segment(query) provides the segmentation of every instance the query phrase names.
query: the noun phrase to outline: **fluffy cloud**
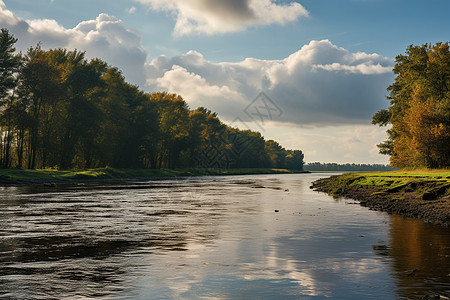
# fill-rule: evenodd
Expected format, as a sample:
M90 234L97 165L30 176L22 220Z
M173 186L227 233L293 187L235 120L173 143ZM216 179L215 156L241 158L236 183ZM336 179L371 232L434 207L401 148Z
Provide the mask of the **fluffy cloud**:
M283 60L261 60L249 58L237 63L216 63L208 61L200 53L193 51L170 58L163 56L154 59L148 66L148 85L155 90L165 90L183 95L192 107L201 105L218 112L222 118L231 120L237 117L245 118L244 110L261 91L266 92L283 112L282 116L274 121L303 125L366 124L374 112L387 105L385 89L392 80L392 60L376 54L353 53L334 45L328 40L321 41L313 41Z
M171 57L159 56L146 65L147 53L141 44L141 38L139 33L126 27L118 18L101 13L95 20L85 21L70 29L66 29L55 21L46 19L32 20L23 20L17 17L5 7L4 3L0 0L0 26L9 28L12 33L19 38L18 48L22 50L41 41L45 48L61 47L86 51L88 58L99 57L122 70L129 81L151 90L165 90L182 95L192 107L204 106L218 112L221 117L232 121L235 117L245 118L244 110L260 91L265 91L283 111L282 117L274 121L304 125L361 124L367 123L371 115L386 104L384 98L386 86L392 81L392 61L377 54L351 53L347 50L334 45L328 40L312 41L285 59L279 60L262 60L250 58L235 63L223 62L217 63L206 60L200 52L190 51L182 55ZM254 11L252 2L238 2L236 6L243 5ZM207 3L193 1L200 7L209 7ZM182 4L171 1L169 7L177 7ZM154 5L164 6L163 2L155 2ZM266 2L266 7L271 7L275 4ZM229 14L235 16L232 9L233 5L229 10Z
M169 71L165 72L163 76L156 79L156 83L159 88L164 90L173 91L177 90L184 93L178 93L187 99L192 99L189 103L191 107L195 108L201 106L209 108L204 101L206 99L215 103L215 111L219 111L223 114L228 115L234 114L235 110L233 108L242 106L243 101L242 96L236 91L227 86L208 83L205 78L201 77L200 75L189 72L184 68L177 65L174 65ZM224 99L224 95L228 95L226 99Z
M25 52L28 47L41 42L44 48L66 48L70 50L79 49L77 50L86 51L87 58L93 58L98 57L115 66L122 70L127 79L131 82L141 85L145 83L145 64L147 60L147 53L141 44L141 37L139 32L125 27L121 20L115 17L104 14L100 14L96 19L82 22L72 29L67 29L60 25L54 20L45 19L25 20L18 18L10 11L6 7L4 3L0 0L0 27L5 27L9 29L12 34L19 38L17 48Z
M385 98L386 88L393 80L392 67L394 61L376 54L352 53L325 40L311 42L286 58L278 60L265 60L249 58L239 62L210 62L201 53L194 51L172 57L160 56L147 63L147 51L142 47L140 33L127 28L117 17L101 14L96 19L82 22L73 28L67 29L52 20L24 20L17 17L0 1L0 27L7 27L18 39L17 48L23 51L41 41L44 48L62 48L85 50L88 58L98 57L121 69L128 80L150 91L164 90L182 95L192 108L203 106L218 112L221 118L228 123L238 117L254 130L262 130L257 126L253 126L245 110L260 91L264 91L282 111L282 115L265 124L262 131L266 138L278 140L285 147L305 150L307 161L372 162L387 162L377 152L376 144L385 138L384 128L367 127L372 114L387 105ZM160 9L167 8L164 3L171 3L170 9L174 12L180 4L176 1L159 2ZM239 18L230 11L230 16Z
M239 31L244 29L249 26L274 24L283 24L294 21L301 16L307 16L308 13L304 7L298 3L292 2L289 4L277 4L272 0L193 0L189 1L181 0L134 0L137 2L147 5L153 10L166 11L173 13L176 17L176 22L174 30L175 35L186 35L194 33L201 33L210 34Z

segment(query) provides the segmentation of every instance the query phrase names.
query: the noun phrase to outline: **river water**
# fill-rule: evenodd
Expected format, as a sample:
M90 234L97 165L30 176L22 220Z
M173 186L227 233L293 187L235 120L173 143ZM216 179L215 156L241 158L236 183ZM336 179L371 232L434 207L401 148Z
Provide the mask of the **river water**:
M286 174L272 175L185 178L139 182L135 181L94 184L71 184L48 187L41 186L0 188L0 299L292 299L425 299L429 297L450 297L450 230L418 221L369 210L348 199L335 199L310 189L311 182L328 174Z

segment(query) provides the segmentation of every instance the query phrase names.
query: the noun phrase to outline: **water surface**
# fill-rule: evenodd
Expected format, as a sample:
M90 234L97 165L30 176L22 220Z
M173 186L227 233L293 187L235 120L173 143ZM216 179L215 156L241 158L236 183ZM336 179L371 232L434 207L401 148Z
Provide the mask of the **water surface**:
M158 181L60 185L56 187L0 187L0 298L25 299L97 298L112 299L159 299L178 298L239 299L261 298L268 299L318 299L329 298L352 299L421 299L425 297L450 296L450 234L448 229L367 209L348 199L335 199L310 189L311 182L326 174L270 175L184 178Z

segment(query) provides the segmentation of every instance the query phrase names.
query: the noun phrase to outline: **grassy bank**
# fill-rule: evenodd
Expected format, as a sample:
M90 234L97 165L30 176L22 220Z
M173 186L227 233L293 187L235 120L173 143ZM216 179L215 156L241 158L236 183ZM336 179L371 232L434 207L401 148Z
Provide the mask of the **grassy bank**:
M419 218L428 222L440 224L446 226L450 226L450 170L414 170L410 171L370 172L348 173L319 180L313 183L313 188L318 191L322 191L336 197L346 197L358 200L364 205L375 209L410 217Z
M95 169L75 170L39 169L34 170L22 169L0 169L0 185L50 182L69 181L118 179L132 179L136 178L143 179L150 179L165 178L187 176L228 175L266 174L277 174L300 173L303 171L293 171L282 169L230 169L226 170L218 169L179 169L175 170L163 169L125 169L103 168Z

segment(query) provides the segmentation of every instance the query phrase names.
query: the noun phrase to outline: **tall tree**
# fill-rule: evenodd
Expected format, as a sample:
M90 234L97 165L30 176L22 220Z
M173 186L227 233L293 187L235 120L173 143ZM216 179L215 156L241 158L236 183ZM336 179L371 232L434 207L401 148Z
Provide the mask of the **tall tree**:
M98 87L102 84L101 77L106 68L96 61L88 62L85 58L85 53L77 51L67 51L63 49L54 50L60 55L65 74L65 87L66 91L65 96L67 115L64 126L65 131L62 140L62 146L60 164L61 168L68 168L74 165L74 158L83 164L82 159L87 160L89 165L92 142L99 123L99 119L100 112L98 107L95 102L97 98Z
M270 166L274 168L285 168L286 150L277 142L273 140L269 140L265 142L265 151L267 154L270 162Z
M229 141L231 145L231 149L230 150L234 156L234 163L231 165L236 168L252 168L271 167L267 165L267 156L265 150L265 141L261 133L249 130L241 130L234 128L230 128Z
M16 50L14 45L17 41L12 34L11 36L8 30L3 28L0 33L0 118L0 167L7 168L11 165L11 144L13 140L13 105L15 96L14 92L17 82L17 76L21 62L21 56L15 53Z
M422 167L437 168L448 167L450 163L450 72L450 59L449 42L433 45L411 46L407 48L406 55L397 55L394 72L397 76L394 83L388 87L390 104L389 110L381 110L373 116L372 123L384 126L389 123L393 126L387 130L388 140L379 145L380 153L391 155L391 164L396 167Z
M287 154L285 159L286 161L286 169L293 170L303 170L304 160L303 162L304 157L304 153L300 150L287 150Z
M189 151L187 160L189 160L188 164L192 166L209 168L216 167L226 167L227 159L226 138L226 127L217 116L217 113L214 113L207 109L202 107L199 107L189 113L189 138L187 147Z
M130 144L135 148L134 154L134 167L156 168L156 161L158 140L159 136L158 132L159 126L158 110L154 102L146 95L139 94L139 105L134 108L130 133L132 132Z
M87 61L83 52L60 49L43 50L40 45L30 47L24 56L15 54L14 44L17 40L4 28L0 34L0 167L20 167L36 168L43 167L80 168L106 166L121 167L171 168L186 167L273 167L282 168L288 165L296 169L303 158L301 152L287 151L274 141L266 142L259 132L228 127L221 122L216 113L201 107L192 111L180 95L165 93L146 94L137 87L126 82L121 72L98 59ZM433 132L437 135L441 134L437 127Z
M14 45L18 40L11 35L7 29L2 28L0 34L0 100L2 105L6 98L10 96L11 90L15 88L16 84L16 79L21 60L21 56L15 53L16 50Z
M156 102L159 118L159 141L158 150L158 167L173 168L179 163L180 155L188 142L189 130L188 132L189 112L187 104L179 95L164 93L156 93L151 95L151 99Z
M42 132L43 125L49 117L48 112L49 107L54 105L56 101L61 95L61 86L64 80L62 70L53 64L50 60L47 52L41 49L39 44L35 47L30 47L25 55L24 64L20 77L21 83L20 88L23 102L27 103L28 107L29 121L29 133L28 168L36 168L38 151L42 150L43 144Z

